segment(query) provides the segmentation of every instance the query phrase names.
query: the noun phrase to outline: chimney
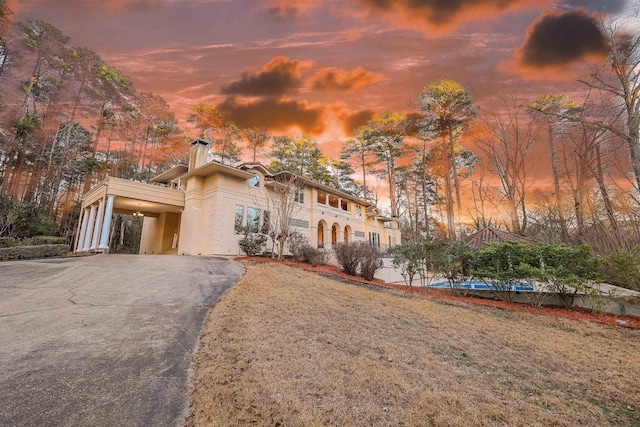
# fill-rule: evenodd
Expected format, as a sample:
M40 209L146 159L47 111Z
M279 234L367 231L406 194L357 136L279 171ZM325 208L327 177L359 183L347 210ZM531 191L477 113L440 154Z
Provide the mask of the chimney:
M192 142L189 154L189 160L188 171L198 168L208 163L207 159L209 148L209 143L200 139L197 139Z

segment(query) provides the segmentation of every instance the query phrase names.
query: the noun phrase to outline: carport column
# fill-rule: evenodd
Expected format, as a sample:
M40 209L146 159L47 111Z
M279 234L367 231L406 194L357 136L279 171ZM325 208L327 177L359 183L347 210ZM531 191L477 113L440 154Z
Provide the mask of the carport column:
M89 208L85 208L81 213L81 225L78 239L76 245L75 251L80 252L84 250L84 242L88 223L89 213Z
M94 224L96 215L96 206L91 204L89 215L88 222L85 235L83 247L83 251L88 251L91 244L92 232L94 228Z
M112 218L115 195L108 195L102 230L100 241L99 249L109 250L109 235Z
M103 200L100 200L93 229L91 244L90 249L93 250L97 249L98 241L100 233L100 228L104 206Z

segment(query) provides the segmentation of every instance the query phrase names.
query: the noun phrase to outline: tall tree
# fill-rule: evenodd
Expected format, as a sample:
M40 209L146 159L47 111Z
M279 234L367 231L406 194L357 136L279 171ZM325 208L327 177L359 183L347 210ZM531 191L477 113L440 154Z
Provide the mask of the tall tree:
M241 140L240 131L233 121L225 121L222 126L212 129L210 139L213 143L214 149L213 155L220 158L221 163L230 165L240 161L241 149L238 144Z
M374 153L380 162L384 165L383 169L379 171L381 175L387 178L389 191L391 214L392 217L398 217L397 198L397 163L399 158L401 158L405 151L404 140L407 132L408 122L406 115L399 113L385 112L378 117L371 120L363 127L358 131L362 133L362 138L368 141Z
M366 131L366 127L360 127L353 130L354 138L347 140L343 146L341 153L341 158L344 160L353 160L361 171L362 179L362 197L366 200L370 200L369 191L367 185L367 175L370 167L375 164L375 160L371 159L374 154L373 142L365 138L364 132Z
M636 183L636 188L640 190L640 33L631 29L626 31L622 22L611 20L602 24L603 33L609 43L610 51L606 61L603 65L592 72L590 80L578 80L589 87L594 88L612 95L619 103L618 115L624 121L624 126L620 127L597 120L590 120L589 124L601 127L623 139L629 148L630 156ZM640 13L640 8L636 7L636 14Z
M531 149L537 140L538 132L533 120L523 115L525 108L515 95L509 100L501 99L502 106L501 111L494 111L483 118L484 126L484 134L476 140L476 146L484 154L491 165L491 170L500 180L501 187L500 192L506 201L510 214L511 228L515 233L524 234L527 226L526 193L531 183L530 173L534 166Z
M274 138L273 147L271 154L272 160L269 166L273 172L288 171L307 178L321 182L326 182L330 180L328 171L324 162L325 157L319 148L315 140L307 136L290 137L284 136Z
M545 121L547 128L555 195L557 212L560 223L562 241L568 243L569 239L562 194L560 184L560 178L558 166L558 159L556 144L556 138L562 137L564 132L576 116L579 110L579 105L565 95L552 94L542 96L530 105L534 112L541 113L539 116Z
M242 133L247 140L247 144L248 148L252 151L253 155L253 162L256 163L257 152L262 149L266 147L272 138L272 136L269 132L265 126L252 126L254 127L243 129Z
M223 115L217 110L215 105L202 103L198 103L192 107L192 111L187 120L189 122L194 124L199 132L197 138L206 139L206 132L212 129L224 126L225 120Z
M434 133L446 141L448 152L448 164L451 176L453 180L459 215L461 208L460 187L458 177L456 161L455 146L456 139L462 135L476 115L476 107L469 91L464 88L460 83L447 79L441 79L426 85L418 95L421 111L425 117L422 123L422 128ZM445 184L449 233L450 240L455 238L455 227L452 192L450 179L446 178Z

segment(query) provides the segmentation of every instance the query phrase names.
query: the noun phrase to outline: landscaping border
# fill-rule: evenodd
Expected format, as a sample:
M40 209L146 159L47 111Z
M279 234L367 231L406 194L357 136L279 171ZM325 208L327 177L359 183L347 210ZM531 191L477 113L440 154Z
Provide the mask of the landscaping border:
M312 266L307 264L290 261L279 261L271 258L259 257L236 257L236 261L251 261L267 263L277 263L291 267L319 273L327 274L356 283L411 293L432 296L438 298L509 310L575 320L587 321L635 329L640 329L640 319L628 316L594 313L580 310L557 307L536 307L521 303L509 303L504 301L483 299L479 297L455 295L443 290L418 287L410 287L405 285L389 284L376 279L369 281L357 276L349 276L336 267L328 265L320 266Z

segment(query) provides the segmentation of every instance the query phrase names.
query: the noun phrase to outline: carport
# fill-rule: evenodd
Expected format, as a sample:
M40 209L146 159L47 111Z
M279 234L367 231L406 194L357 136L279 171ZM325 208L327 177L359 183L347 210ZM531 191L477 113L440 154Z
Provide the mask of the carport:
M90 251L107 253L109 249L109 242L112 216L117 213L144 217L143 229L146 241L141 242L141 253L177 253L177 241L179 237L179 231L181 215L184 208L185 197L183 190L141 183L108 176L104 181L84 195L80 217L74 247L74 252L83 252Z

